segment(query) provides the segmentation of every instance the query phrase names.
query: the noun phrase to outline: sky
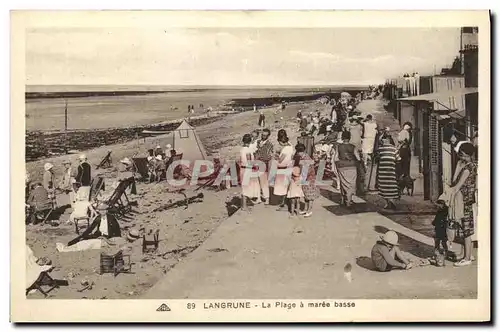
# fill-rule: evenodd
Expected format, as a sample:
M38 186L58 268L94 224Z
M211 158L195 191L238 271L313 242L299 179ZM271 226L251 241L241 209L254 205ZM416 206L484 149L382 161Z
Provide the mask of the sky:
M388 78L416 71L423 75L451 66L454 58L459 55L460 41L460 28L375 28L314 28L306 29L276 28L233 28L169 29L94 28L50 29L27 30L26 41L26 85L33 85L185 85L337 85L348 84L359 85L382 83Z

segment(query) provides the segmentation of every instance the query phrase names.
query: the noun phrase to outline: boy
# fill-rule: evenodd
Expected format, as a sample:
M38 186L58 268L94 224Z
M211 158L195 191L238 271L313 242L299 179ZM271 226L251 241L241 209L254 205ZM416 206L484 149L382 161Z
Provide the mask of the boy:
M444 260L443 258L447 256L448 249L446 227L447 229L448 212L448 208L443 200L437 200L438 210L432 223L435 229L435 234L434 238L435 242L434 253L435 251L436 264L440 266L444 265ZM441 246L444 251L445 252L441 252Z

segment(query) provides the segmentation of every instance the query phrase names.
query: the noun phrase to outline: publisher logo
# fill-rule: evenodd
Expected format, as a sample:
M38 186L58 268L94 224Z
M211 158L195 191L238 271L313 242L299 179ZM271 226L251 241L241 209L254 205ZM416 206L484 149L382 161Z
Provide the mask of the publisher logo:
M157 308L156 311L160 312L164 312L171 311L171 309L164 303L160 305L161 306Z

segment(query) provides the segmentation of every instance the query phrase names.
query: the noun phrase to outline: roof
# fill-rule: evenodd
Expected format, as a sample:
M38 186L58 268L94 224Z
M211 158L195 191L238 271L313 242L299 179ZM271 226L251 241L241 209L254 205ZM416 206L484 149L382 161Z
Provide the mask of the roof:
M189 124L186 120L183 120L181 124L175 129L178 130L193 130L194 128L190 125Z
M432 93L409 97L397 99L399 101L417 101L421 100L426 101L438 101L451 96L458 96L476 93L478 93L478 88L474 87L475 88L464 88L446 91L442 92Z

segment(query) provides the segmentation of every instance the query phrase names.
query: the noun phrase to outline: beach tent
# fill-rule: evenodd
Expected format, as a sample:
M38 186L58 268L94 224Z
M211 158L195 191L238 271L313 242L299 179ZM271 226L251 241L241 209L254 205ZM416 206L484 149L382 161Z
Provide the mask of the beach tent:
M167 144L171 144L173 149L183 154L183 159L192 161L197 160L203 160L207 158L207 153L194 127L193 127L184 119L181 124L167 135L155 137L153 140L154 144L160 145L163 150Z

